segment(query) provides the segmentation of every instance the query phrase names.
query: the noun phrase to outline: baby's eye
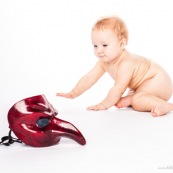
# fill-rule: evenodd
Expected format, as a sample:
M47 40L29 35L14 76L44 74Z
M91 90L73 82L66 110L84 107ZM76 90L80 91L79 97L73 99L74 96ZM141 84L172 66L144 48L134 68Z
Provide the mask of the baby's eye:
M107 44L103 44L103 47L107 47L108 45Z
M97 48L97 45L94 45L94 48Z

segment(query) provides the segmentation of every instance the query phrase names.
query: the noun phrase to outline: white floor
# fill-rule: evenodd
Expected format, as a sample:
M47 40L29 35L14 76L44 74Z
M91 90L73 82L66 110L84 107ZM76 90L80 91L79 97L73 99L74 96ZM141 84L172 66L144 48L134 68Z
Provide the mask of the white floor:
M148 57L161 64L168 72L173 80L172 58L173 56L172 52L173 28L172 22L173 14L173 0L167 0L162 1L154 0L142 0L144 1L133 0L129 1L125 0L89 0L85 1L77 0L70 1L66 0L62 2L54 0L49 1L45 0L32 0L28 1L20 0L15 1L11 0L0 0L0 137L4 136L8 134L8 124L7 117L8 111L13 104L18 101L27 97L42 94L46 96L48 100L59 112L58 117L72 123L82 132L86 139L87 144L82 146L72 140L63 138L60 143L54 146L43 148L35 148L16 143L8 147L0 145L0 170L7 172L29 173L32 172L44 173L48 172L55 173L109 173L146 173L173 172L173 111L165 116L154 118L148 113L135 112L131 108L118 110L114 108L105 111L94 112L92 111L86 111L86 107L99 102L105 97L109 89L113 84L112 79L107 75L100 79L95 86L80 97L74 100L70 100L56 97L56 92L65 92L70 90L82 75L86 73L95 64L96 60L90 39L90 33L93 23L100 17L107 15L117 15L123 18L128 25L130 38L127 48L131 52Z
M63 173L72 172L79 173L84 172L88 173L89 172L121 172L125 173L127 172L131 173L146 172L151 173L160 172L173 171L173 149L172 151L173 141L172 139L173 135L173 114L172 112L165 116L156 118L151 117L150 113L142 113L136 112L129 108L120 110L112 109L105 111L101 111L97 112L89 111L79 107L73 108L68 105L68 110L65 106L60 109L58 117L62 119L67 120L72 123L82 132L86 139L87 143L84 147L70 139L62 138L59 144L50 147L42 148L35 148L16 143L8 147L4 146L0 146L1 154L0 156L1 170L12 171L29 173L34 171L43 173L48 172L59 172ZM4 126L4 131L1 127L1 136L7 134L8 128Z

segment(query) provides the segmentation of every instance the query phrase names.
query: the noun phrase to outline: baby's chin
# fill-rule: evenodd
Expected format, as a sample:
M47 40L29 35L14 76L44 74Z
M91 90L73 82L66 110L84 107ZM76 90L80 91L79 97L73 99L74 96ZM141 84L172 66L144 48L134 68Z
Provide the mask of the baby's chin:
M98 59L104 62L110 62L113 61L105 56L99 56Z
M102 60L100 57L100 60L106 63L109 63L114 62L115 58L113 59L106 58L102 58Z

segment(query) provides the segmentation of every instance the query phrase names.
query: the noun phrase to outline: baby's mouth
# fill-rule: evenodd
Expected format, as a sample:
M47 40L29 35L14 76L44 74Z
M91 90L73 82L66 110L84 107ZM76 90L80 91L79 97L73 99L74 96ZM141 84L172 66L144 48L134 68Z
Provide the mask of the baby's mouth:
M102 59L106 56L102 55L104 56L99 56L100 59Z

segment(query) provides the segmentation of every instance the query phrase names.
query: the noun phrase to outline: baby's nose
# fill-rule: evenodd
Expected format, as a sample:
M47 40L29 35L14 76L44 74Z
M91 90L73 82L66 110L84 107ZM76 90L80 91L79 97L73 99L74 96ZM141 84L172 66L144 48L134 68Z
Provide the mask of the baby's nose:
M98 47L97 52L98 54L103 52L103 51L102 47Z

